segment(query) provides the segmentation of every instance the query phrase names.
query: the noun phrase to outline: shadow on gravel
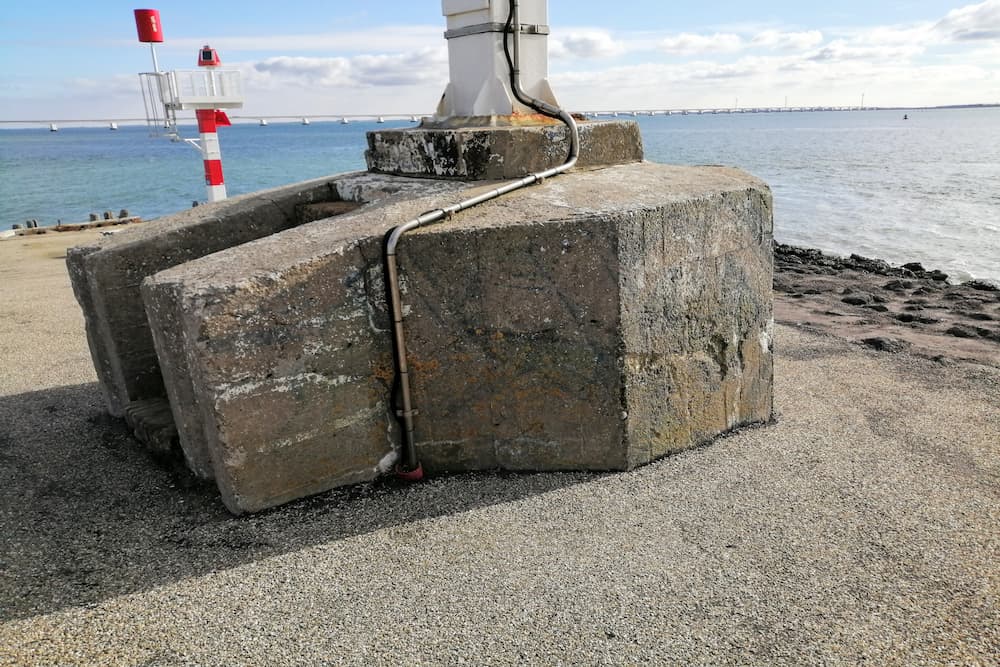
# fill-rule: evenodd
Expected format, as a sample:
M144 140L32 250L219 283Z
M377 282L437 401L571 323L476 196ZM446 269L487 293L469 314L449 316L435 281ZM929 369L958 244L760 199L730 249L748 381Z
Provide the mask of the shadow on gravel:
M7 621L85 605L280 554L397 525L513 501L599 478L598 474L471 474L431 480L416 486L403 486L393 480L336 490L257 515L235 518L224 509L213 484L198 483L174 464L154 461L131 436L123 422L106 416L97 383L0 398L0 620Z

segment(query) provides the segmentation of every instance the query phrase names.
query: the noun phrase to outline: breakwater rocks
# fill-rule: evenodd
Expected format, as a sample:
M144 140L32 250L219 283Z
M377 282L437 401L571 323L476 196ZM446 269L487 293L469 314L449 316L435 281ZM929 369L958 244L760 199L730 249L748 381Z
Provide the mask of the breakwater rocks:
M894 266L882 260L853 255L847 258L824 253L818 250L781 244L775 244L775 310L777 321L804 326L854 340L878 350L892 352L907 350L935 358L958 358L1000 367L1000 288L983 281L972 281L956 285L949 283L947 274L912 263Z

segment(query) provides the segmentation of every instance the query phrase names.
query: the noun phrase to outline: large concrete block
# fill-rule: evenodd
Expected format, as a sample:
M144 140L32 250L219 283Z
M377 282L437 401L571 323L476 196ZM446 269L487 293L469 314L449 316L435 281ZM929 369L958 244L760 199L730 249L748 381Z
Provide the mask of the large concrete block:
M502 468L518 470L623 470L703 441L736 426L771 418L771 199L766 185L741 172L721 167L686 168L640 163L566 175L486 204L408 236L399 249L420 456L428 472ZM211 460L225 504L234 512L254 511L338 485L371 478L390 464L398 437L391 403L392 359L382 280L382 234L424 211L465 197L478 188L455 182L422 181L430 196L376 203L340 217L299 227L163 271L145 280L143 294L153 329L177 332L156 341L161 366L181 369L188 385L169 394L187 440ZM384 184L408 181L383 175Z
M163 374L173 374L165 382L177 393L191 393L181 388L188 382L186 366L162 368L157 357L153 337L160 338L161 348L178 344L179 331L174 327L163 327L151 332L140 292L141 280L164 269L297 226L318 216L341 213L356 206L345 206L345 201L359 204L409 196L418 187L425 189L424 183L407 186L405 182L393 182L387 191L381 181L362 172L325 178L235 198L187 210L68 250L67 264L76 296L84 314L89 345L109 413L122 417L130 403L167 396ZM185 446L186 422L190 420L189 411L174 410L182 444L192 470L201 477L212 477L212 466L203 448Z
M336 194L326 179L286 188L235 198L215 204L195 208L70 249L67 254L67 264L75 294L83 310L92 353L109 411L116 416L122 416L128 403L134 400L164 395L152 340L139 292L139 286L144 278L160 270L294 226L296 204L335 198Z
M409 219L467 186L457 183L433 182L373 175L350 179L343 192L360 196L376 191L396 194L331 220L323 220L244 245L240 252L224 252L159 273L143 283L143 295L152 329L173 332L155 340L182 443L188 459L210 459L224 500L234 512L257 509L345 483L371 478L380 459L390 451L388 384L391 379L391 346L385 312L374 305L384 300L381 278L381 235L397 220ZM425 197L412 196L416 183Z

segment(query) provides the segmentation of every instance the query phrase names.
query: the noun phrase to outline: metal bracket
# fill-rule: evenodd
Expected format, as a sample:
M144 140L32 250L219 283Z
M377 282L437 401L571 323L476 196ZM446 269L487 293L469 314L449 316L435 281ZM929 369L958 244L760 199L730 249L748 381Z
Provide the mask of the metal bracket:
M488 33L501 33L505 32L506 24L499 22L489 22L446 31L444 35L447 40L473 35ZM521 33L529 35L550 35L550 29L549 25L526 24L521 24Z

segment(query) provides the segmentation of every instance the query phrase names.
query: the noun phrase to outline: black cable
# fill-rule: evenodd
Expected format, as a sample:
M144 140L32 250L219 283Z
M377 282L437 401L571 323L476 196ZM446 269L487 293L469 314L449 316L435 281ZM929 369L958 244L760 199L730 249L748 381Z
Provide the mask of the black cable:
M504 31L504 51L508 67L511 88L513 93L518 101L544 115L554 118L559 119L558 115L536 105L533 99L522 97L520 91L513 61L510 51L509 42L509 37L512 33L514 13L514 0L509 0L509 11L507 20Z

